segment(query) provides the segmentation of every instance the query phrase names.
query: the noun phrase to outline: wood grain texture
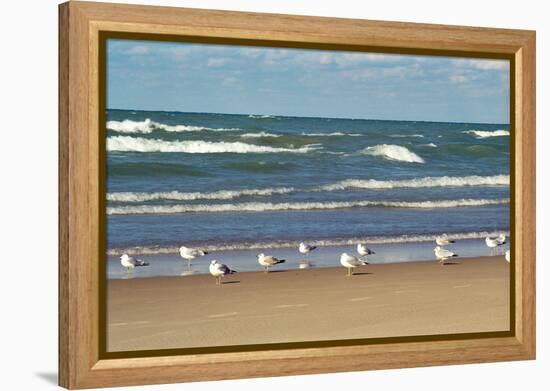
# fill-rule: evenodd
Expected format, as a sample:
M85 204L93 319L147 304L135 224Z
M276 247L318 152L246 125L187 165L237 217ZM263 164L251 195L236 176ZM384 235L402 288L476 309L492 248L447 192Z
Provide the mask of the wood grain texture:
M59 383L66 388L82 388L316 373L528 359L535 356L535 32L528 31L281 15L80 2L68 2L59 7L59 257ZM513 59L515 64L513 125L515 145L514 185L515 189L513 263L515 274L515 337L383 344L375 345L281 350L104 360L99 357L99 231L100 225L99 174L102 168L99 150L102 146L99 129L99 35L101 31L159 34L174 40L214 40L218 42L297 47L309 47L405 53L420 53L505 58Z

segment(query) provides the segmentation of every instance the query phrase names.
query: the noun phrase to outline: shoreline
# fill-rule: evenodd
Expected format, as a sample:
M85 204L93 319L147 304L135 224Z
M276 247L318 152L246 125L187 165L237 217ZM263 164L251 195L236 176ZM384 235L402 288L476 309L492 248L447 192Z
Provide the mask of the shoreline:
M373 264L356 269L352 277L345 277L346 269L342 267L327 267L307 269L277 270L270 273L256 272L243 272L225 277L221 286L216 286L212 276L201 274L183 277L160 277L107 280L108 351L121 351L288 342L320 340L387 337L411 335L428 335L509 330L509 265L501 255L493 257L454 258L444 267L436 261L423 261L403 263Z
M299 269L301 264L306 260L304 256L298 252L297 248L255 249L243 250L215 251L193 261L190 273L187 267L187 262L182 259L179 254L160 254L149 256L136 256L150 265L146 267L139 267L131 271L127 271L121 266L118 256L107 256L107 276L109 280L116 279L148 278L166 276L191 276L203 274L209 274L208 267L210 261L214 259L226 264L232 269L241 272L263 271L257 260L257 254L263 252L268 255L273 255L280 259L286 259L285 263L275 266L273 270L292 270ZM376 254L368 256L368 262L374 265L380 264L422 262L428 260L435 260L434 249L435 245L433 241L419 242L370 244L368 245ZM322 246L313 251L308 255L307 260L312 268L340 267L339 259L342 252L346 252L356 256L356 242L338 246ZM482 239L464 239L446 247L463 258L493 255ZM503 253L509 247L505 245L500 249Z

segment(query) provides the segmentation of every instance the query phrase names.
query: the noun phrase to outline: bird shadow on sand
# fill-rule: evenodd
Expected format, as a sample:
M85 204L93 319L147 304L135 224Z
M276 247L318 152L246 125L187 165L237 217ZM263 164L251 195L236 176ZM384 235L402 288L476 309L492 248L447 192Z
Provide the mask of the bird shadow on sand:
M281 273L288 272L288 270L274 270L270 271L266 273L263 274Z
M458 262L447 262L440 265L443 266L447 266L460 265L460 263Z
M367 275L371 275L375 273L367 272L356 272L351 275L353 276Z
M234 280L230 281L224 281L223 280L222 285L231 284L240 284L240 281L238 280Z

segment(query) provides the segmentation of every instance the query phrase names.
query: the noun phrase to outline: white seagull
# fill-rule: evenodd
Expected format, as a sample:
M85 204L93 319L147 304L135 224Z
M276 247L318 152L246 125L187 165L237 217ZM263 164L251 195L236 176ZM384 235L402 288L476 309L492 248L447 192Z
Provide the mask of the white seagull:
M447 235L448 234L442 234L444 235L437 236L435 240L437 245L440 246L444 246L449 244L454 243L454 240L450 240Z
M121 265L127 269L127 271L136 268L134 267L147 266L150 264L141 260L131 257L127 254L124 254L120 257Z
M507 250L505 254L505 258L508 263L510 263L510 250Z
M190 248L183 246L179 249L181 257L188 261L188 268L192 267L191 266L191 261L195 259L196 258L201 257L208 254L208 252L198 249Z
M486 237L485 240L486 245L492 250L506 243L506 237L504 234L500 234L500 235L494 238L492 238L489 236Z
M451 257L455 257L459 255L450 251L439 246L438 246L434 248L434 252L436 257L439 261L440 263L444 264L447 259Z
M299 252L307 257L307 256L309 253L317 248L317 246L314 246L301 242L299 246Z
M226 265L221 263L216 260L212 260L209 266L209 271L211 275L215 277L216 281L216 285L221 285L221 280L223 276L236 273L236 271L232 270Z
M342 266L346 267L348 270L347 276L351 276L353 274L352 269L353 269L359 266L366 265L368 264L364 261L354 256L350 255L346 253L342 253L340 258L340 262Z
M264 267L264 272L269 272L269 267L273 266L277 264L283 263L286 261L283 259L279 259L275 257L271 256L266 256L265 254L261 253L262 254L258 254L258 261L260 265Z
M360 256L365 257L365 256L375 254L375 252L368 248L365 243L359 243L357 246L357 251Z

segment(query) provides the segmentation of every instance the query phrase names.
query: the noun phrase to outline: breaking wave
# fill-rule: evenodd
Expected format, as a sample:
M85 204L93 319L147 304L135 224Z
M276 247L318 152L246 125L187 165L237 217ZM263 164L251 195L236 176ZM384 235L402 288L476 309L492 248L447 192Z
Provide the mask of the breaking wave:
M344 190L349 188L370 189L416 188L445 187L485 186L498 186L509 185L509 175L496 175L494 176L476 176L454 177L447 176L439 177L428 177L400 180L389 180L359 179L348 179L332 184L325 185L318 188L319 190L324 191Z
M111 152L169 152L192 153L279 153L283 152L288 153L305 153L320 149L320 145L308 145L298 148L279 148L255 145L239 142L213 142L197 140L189 141L169 141L157 139L149 139L137 137L121 136L107 137L107 150Z
M347 201L272 203L252 202L232 204L203 204L159 205L119 206L107 208L107 215L152 214L174 214L200 212L263 212L297 210L320 210L343 209L363 207L415 208L424 208L428 209L439 208L449 208L474 206L495 205L509 203L509 199L460 199L456 200L412 201Z
M282 136L280 135L269 133L262 131L263 132L253 133L246 133L239 136L242 138L255 138L268 137L272 137L277 138Z
M164 200L175 201L210 200L226 200L249 196L267 196L300 192L339 191L349 189L364 189L379 190L399 188L423 188L444 187L509 186L509 175L496 175L495 176L435 177L428 177L398 180L352 179L348 179L334 183L312 188L304 188L286 187L251 189L221 190L210 192L182 192L178 191L158 192L113 192L107 194L107 201L132 203Z
M407 162L412 163L425 163L424 159L418 155L411 151L405 147L397 145L389 144L383 144L369 147L360 152L367 155L376 156L380 156L386 159L391 160Z
M148 193L144 192L117 192L107 194L107 200L113 202L143 202L161 200L175 200L179 201L202 200L227 200L247 196L268 196L276 194L285 194L293 192L295 189L291 187L284 187L282 188L248 189L236 190L222 190L208 193L198 192L181 192L177 191Z
M169 132L191 132L208 130L206 131L238 131L238 128L212 128L199 126L185 125L169 125L155 122L150 119L146 119L143 121L135 121L126 119L122 121L107 121L106 127L111 130L120 133L127 133L131 134L135 133L148 134L157 130Z
M306 132L302 132L301 135L304 136L326 137L339 136L352 136L354 137L363 136L362 134L356 133L336 132L328 133L321 133L317 132L317 133Z
M489 131L477 130L471 130L463 131L462 133L475 135L474 136L477 138L483 138L496 137L509 136L510 134L508 130L504 130L500 129L502 130Z

